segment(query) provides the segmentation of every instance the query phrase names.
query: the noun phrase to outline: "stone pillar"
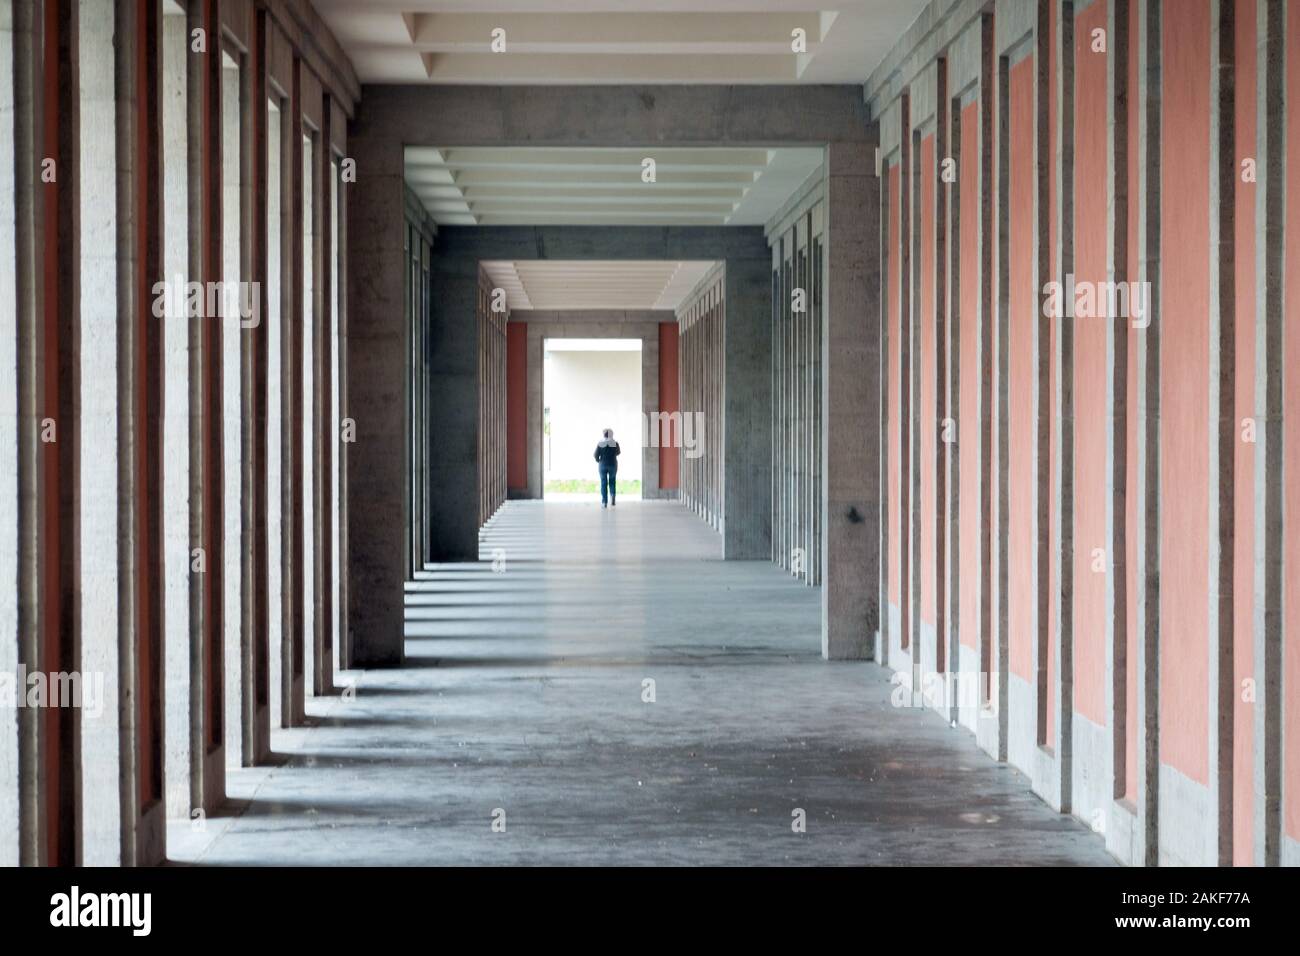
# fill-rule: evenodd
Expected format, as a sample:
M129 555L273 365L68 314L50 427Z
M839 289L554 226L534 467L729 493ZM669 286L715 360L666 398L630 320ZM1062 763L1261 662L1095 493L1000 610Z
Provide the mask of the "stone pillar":
M16 671L19 658L18 633L19 568L18 531L18 344L17 308L0 312L0 400L0 501L11 503L0 509L0 667ZM0 709L0 866L16 866L19 861L19 734L17 709ZM17 303L16 183L14 164L8 163L0 167L0 301ZM13 0L0 0L0 76L14 78L15 27ZM16 142L16 87L12 80L0 85L0 141Z
M394 540L395 528L407 529L404 489L409 471L409 428L405 370L410 362L403 273L408 266L404 249L405 203L401 149L394 148L385 129L385 117L362 110L351 128L352 153L357 165L357 180L346 193L350 239L347 325L344 350L348 367L346 409L356 425L356 439L347 456L347 481L350 499L347 517L349 586L356 599L348 603L348 629L354 667L399 665L403 658L403 589L409 542ZM435 277L434 300L439 301L445 293Z
M427 480L431 483L431 511L427 518L432 541L430 558L434 561L475 561L478 557L479 338L473 326L477 320L478 260L470 257L434 255L432 262L432 294L427 329L428 338L430 401L426 425L430 451Z
M78 613L83 621L120 621L121 588L131 586L119 562L119 541L130 536L120 519L118 501L131 485L119 488L119 430L126 425L119 419L119 396L128 359L118 353L118 277L119 237L131 234L119 220L115 199L117 178L115 104L116 92L113 42L114 17L111 6L82 4L77 16L79 88L78 110L82 125L76 169L82 218L77 275L79 287L96 293L81 296L78 320L81 350L79 455L85 464L80 477L78 512L81 577ZM81 721L81 820L83 865L120 866L123 805L120 795L121 746L124 723L118 676L122 665L119 627L108 626L83 629L80 666L84 680L103 681L103 697L96 702L97 717ZM122 172L129 182L130 162ZM156 330L170 340L169 329ZM168 319L149 319L160 325Z
M822 460L822 653L826 659L868 659L879 624L880 531L880 471L875 465L882 448L881 419L872 413L883 368L880 352L879 180L875 177L874 148L869 144L831 143L826 152L826 302L821 356L823 425Z
M312 411L313 433L311 471L313 562L313 693L318 696L334 694L333 589L332 547L334 518L331 501L331 480L334 434L330 419L330 405L333 386L332 341L332 276L335 267L330 254L332 233L331 184L334 172L330 133L332 116L331 104L327 95L314 104L321 118L321 129L312 158L314 165L312 178L313 268L312 349ZM320 84L313 84L312 89L318 92Z
M770 261L765 250L763 256L750 258L729 257L725 264L722 451L723 511L722 527L724 560L770 560L771 534L771 288Z

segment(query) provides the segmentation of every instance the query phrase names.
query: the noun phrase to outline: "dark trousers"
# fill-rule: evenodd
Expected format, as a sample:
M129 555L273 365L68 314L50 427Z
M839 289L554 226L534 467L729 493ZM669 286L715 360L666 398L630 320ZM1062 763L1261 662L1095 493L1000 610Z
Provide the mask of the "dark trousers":
M616 490L615 486L617 471L616 467L609 467L602 464L599 468L601 495L601 499L603 504L615 498Z

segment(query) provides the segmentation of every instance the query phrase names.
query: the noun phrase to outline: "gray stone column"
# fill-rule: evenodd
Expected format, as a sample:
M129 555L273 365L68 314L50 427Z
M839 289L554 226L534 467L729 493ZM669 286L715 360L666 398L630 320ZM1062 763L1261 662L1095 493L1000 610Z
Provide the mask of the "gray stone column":
M0 510L0 666L16 669L19 658L18 606L19 588L18 508L12 504L18 502L18 345L17 307L0 312L0 419L0 501L11 503ZM19 811L19 725L17 709L7 708L0 712L0 812L0 866L19 865L20 816ZM16 182L12 163L0 167L0 301L17 303ZM12 0L0 0L0 77L13 78L15 28ZM0 133L6 142L15 142L16 99L13 79L0 86Z
M409 535L406 518L409 438L406 370L410 357L403 298L405 259L403 237L406 227L401 149L394 149L388 135L366 123L363 112L351 128L352 152L357 164L357 181L346 191L349 232L348 320L344 348L348 370L345 414L356 423L356 439L347 456L347 480L349 496L347 572L351 589L359 597L348 606L348 630L354 666L363 667L401 664L403 653L403 586L409 543L396 537Z
M872 413L883 371L880 350L880 284L879 242L880 186L874 170L874 148L869 143L831 143L826 152L826 303L822 344L822 384L823 432L821 472L823 509L822 564L825 576L822 591L822 653L828 659L869 659L879 621L880 535L880 470L875 466L882 449L881 419Z
M765 248L760 258L728 258L725 265L722 453L723 483L723 559L770 560L771 506L771 272L770 259Z
M479 340L474 328L477 319L478 262L475 258L433 255L431 270L432 295L426 333L430 398L425 424L430 449L427 480L432 490L428 517L432 561L475 561L478 557L478 518Z

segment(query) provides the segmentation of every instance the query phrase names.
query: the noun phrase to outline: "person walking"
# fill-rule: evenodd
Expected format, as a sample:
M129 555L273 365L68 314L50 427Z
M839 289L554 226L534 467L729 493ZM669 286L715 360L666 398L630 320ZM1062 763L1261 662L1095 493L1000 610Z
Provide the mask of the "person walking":
M616 504L616 478L618 464L617 460L620 450L618 442L614 440L612 428L603 430L603 437L596 446L594 458L598 464L602 504L602 508Z

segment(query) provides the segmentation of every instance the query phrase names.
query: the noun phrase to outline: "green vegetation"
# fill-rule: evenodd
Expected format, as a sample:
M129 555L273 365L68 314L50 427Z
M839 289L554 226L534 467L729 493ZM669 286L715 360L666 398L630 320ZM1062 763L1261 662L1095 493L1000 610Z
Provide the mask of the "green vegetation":
M551 480L546 482L544 486L544 493L587 494L600 494L599 481L594 479L567 479L565 480ZM641 493L641 480L624 481L620 479L616 485L617 491L622 494Z

